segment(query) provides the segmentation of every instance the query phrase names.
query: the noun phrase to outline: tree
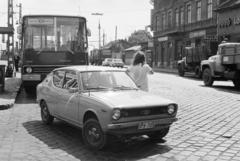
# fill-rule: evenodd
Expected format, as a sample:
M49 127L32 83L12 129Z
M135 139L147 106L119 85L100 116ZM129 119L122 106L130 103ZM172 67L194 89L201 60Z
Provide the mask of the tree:
M133 45L137 45L141 43L148 42L151 38L152 40L152 37L150 33L144 30L139 30L137 31L136 31L133 33L131 35L128 39L128 42Z

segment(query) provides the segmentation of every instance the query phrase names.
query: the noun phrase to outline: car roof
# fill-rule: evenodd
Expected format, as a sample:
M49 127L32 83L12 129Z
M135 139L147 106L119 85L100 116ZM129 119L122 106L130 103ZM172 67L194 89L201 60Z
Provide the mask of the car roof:
M230 42L225 43L219 44L220 47L224 47L222 46L226 47L227 45L227 47L236 46L240 46L240 43L234 42L236 43Z
M63 69L66 70L72 70L80 72L98 71L125 71L127 70L123 68L109 67L100 66L88 65L80 65L76 66L71 66L59 68L55 69L54 71Z

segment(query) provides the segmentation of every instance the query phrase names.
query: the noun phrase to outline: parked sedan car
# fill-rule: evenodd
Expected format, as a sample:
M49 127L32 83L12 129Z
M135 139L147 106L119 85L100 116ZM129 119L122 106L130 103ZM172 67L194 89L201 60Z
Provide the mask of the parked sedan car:
M112 63L112 58L105 58L103 62L102 63L103 66L110 66L111 61Z
M108 138L108 134L124 137L127 136L147 135L151 138L161 138L166 136L172 123L176 121L176 117L178 106L175 102L150 93L139 90L134 82L128 74L127 75L126 69L96 66L73 66L54 69L37 87L37 100L39 103L41 110L41 117L44 124L51 124L56 117L78 127L82 128L82 136L85 144L92 149L100 149L104 147Z
M123 63L122 59L112 59L112 60L109 64L109 66L114 67L124 67L124 63Z

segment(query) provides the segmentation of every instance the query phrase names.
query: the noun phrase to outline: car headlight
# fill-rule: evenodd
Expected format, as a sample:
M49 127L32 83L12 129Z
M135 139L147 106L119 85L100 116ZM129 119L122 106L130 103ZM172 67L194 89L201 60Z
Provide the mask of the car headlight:
M172 115L173 114L176 112L176 108L175 105L172 104L168 106L168 113Z
M121 113L120 109L115 109L114 108L112 117L115 121L116 120L120 119L121 115Z
M31 67L27 67L26 70L27 73L31 73L32 72L32 68Z

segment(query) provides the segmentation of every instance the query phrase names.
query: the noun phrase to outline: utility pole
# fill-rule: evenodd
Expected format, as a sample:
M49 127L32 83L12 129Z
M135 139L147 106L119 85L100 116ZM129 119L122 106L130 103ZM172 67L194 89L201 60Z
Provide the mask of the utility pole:
M117 27L116 25L115 32L115 42L117 39Z
M103 30L103 47L105 44L105 32Z
M19 7L19 17L18 24L21 25L22 23L22 5L23 4L19 3L20 4L15 6ZM19 39L18 44L20 50L21 48L21 43L22 45L21 41L21 37L19 38L17 39Z
M13 34L8 34L7 44L8 58L8 64L6 72L6 76L12 77L13 73L14 64L13 60L14 48L14 38ZM8 0L8 28L12 28L13 30L13 0Z
M99 51L101 47L101 29L100 20L99 18L99 23L98 27L99 33ZM103 16L103 13L92 13L92 15L99 16Z

